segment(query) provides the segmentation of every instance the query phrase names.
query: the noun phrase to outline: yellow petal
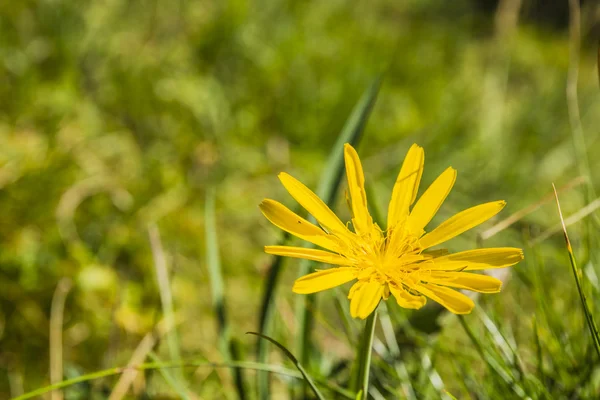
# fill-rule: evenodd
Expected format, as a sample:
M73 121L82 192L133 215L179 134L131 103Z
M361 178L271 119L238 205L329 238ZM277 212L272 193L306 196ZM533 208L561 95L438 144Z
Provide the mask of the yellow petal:
M338 286L355 279L355 268L349 267L339 267L322 270L306 275L296 280L292 289L294 293L303 294L309 294L318 292Z
M358 317L359 318L364 319L372 313L379 303L384 292L384 285L378 282L374 281L364 283L355 290L352 296L350 307L351 315L354 318Z
M433 269L448 271L453 271L462 270L466 271L508 267L515 264L523 260L523 251L518 248L508 248L487 248L467 251L451 254L444 255L433 259Z
M288 257L301 258L330 264L350 266L354 264L352 261L341 255L322 250L299 247L283 246L265 246L265 253Z
M388 209L387 228L389 230L393 228L397 223L408 215L409 206L413 203L416 197L423 169L424 161L424 153L423 148L414 143L409 150L404 161L393 189L392 196Z
M303 218L299 216L277 201L266 199L261 202L259 207L262 212L269 221L281 229L288 232L293 235L329 250L335 251L339 250L338 239L333 236L328 234L320 228L312 224Z
M474 307L474 303L470 298L459 292L446 287L430 284L421 284L416 286L416 290L442 305L450 311L456 314L469 314Z
M364 283L365 282L357 281L356 283L352 285L349 291L348 295L348 299L350 299L351 300L354 294Z
M286 189L295 200L311 214L312 214L321 225L331 233L335 233L345 237L350 237L351 233L345 225L321 199L307 187L299 181L286 173L280 173L279 178Z
M372 220L367 207L367 200L364 185L364 174L359 157L354 148L350 144L345 144L344 151L345 162L348 184L351 200L351 208L353 216L353 223L356 233L360 235L365 234L370 232L372 228Z
M426 304L426 298L423 296L416 296L410 293L399 285L398 286L390 284L389 289L395 298L398 304L399 305L404 308L415 309L419 309Z
M446 241L484 222L498 213L506 205L506 201L496 201L479 205L460 212L444 222L432 231L421 238L420 243L423 249L431 247Z
M385 285L384 288L384 290L382 296L383 300L387 300L389 298L390 294L390 292L389 285Z
M472 273L458 272L449 272L433 271L430 276L424 277L423 280L441 285L469 290L482 293L499 293L503 282L496 278L490 276Z
M431 220L437 212L444 201L450 192L456 180L456 169L449 167L434 181L418 200L410 213L409 222L411 227L414 232L421 232Z

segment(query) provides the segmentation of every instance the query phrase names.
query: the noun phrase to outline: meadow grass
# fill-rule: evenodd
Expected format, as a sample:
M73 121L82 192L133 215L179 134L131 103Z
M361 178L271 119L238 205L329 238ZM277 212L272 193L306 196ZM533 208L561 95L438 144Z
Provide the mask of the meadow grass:
M600 338L596 321L600 298L596 177L600 108L596 49L585 40L594 25L595 5L570 3L570 22L562 29L519 19L509 7L487 15L465 0L449 5L434 0L402 3L379 0L367 4L276 2L259 10L249 2L150 3L20 3L0 10L7 24L0 24L0 202L0 398L27 399L215 398L532 399L595 399L600 391ZM315 264L262 254L264 244L300 244L264 222L256 205L266 196L290 203L274 177L282 170L298 175L345 218L342 144L349 141L363 153L372 215L379 221L404 154L413 141L425 146L428 156L423 179L428 184L450 163L459 171L458 183L434 223L468 206L503 197L509 205L496 219L451 243L452 250L509 245L524 248L525 261L498 274L505 284L499 295L477 297L473 313L457 317L432 302L418 312L402 309L393 301L382 302L371 319L351 319L346 287L307 297L290 293L293 280L314 268Z

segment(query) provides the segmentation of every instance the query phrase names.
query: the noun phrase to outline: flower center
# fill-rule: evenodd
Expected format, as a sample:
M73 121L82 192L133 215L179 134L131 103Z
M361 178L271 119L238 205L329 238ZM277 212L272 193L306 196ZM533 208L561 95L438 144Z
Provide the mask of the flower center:
M420 270L419 266L426 258L421 254L422 248L419 241L419 236L414 234L404 222L384 233L375 223L371 232L358 236L355 245L350 247L351 258L356 262L357 272L357 279L362 280L377 281L383 284L390 281L399 282L403 281L410 275Z

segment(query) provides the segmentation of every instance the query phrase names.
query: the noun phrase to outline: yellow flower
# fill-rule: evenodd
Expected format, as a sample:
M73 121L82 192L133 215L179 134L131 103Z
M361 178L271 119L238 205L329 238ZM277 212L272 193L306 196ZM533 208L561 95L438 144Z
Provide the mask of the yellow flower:
M409 149L393 189L387 217L387 230L383 231L373 220L368 210L364 184L364 175L358 155L352 146L346 143L344 151L353 231L348 228L317 195L296 179L284 172L279 175L281 182L294 199L316 218L320 227L309 222L296 214L277 201L266 199L260 204L261 211L275 226L326 250L285 246L266 246L265 251L270 254L300 258L336 265L339 267L320 270L297 279L293 287L295 293L308 294L326 290L356 280L349 293L351 316L364 319L376 308L382 298L386 300L392 294L399 305L406 308L419 309L426 303L427 296L455 314L467 314L473 309L474 303L468 296L450 288L465 289L483 293L498 293L503 282L493 277L466 272L514 265L523 259L522 250L517 248L486 248L450 254L445 250L428 250L482 223L498 213L505 205L505 201L495 201L479 205L460 212L427 233L424 229L441 206L454 184L457 171L449 167L437 178L415 203L424 163L424 149L415 144Z

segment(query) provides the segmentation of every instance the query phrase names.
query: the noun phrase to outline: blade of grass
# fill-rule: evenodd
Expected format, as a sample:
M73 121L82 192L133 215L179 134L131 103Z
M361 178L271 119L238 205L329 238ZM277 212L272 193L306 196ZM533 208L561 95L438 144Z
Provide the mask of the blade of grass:
M432 348L424 349L421 353L421 366L423 370L427 375L429 381L431 385L435 390L437 397L443 399L442 391L444 387L444 383L441 377L437 371L434 367L430 355Z
M344 169L343 150L343 143L349 143L356 146L376 100L382 78L376 78L365 92L355 107L343 128L329 157L317 190L317 195L330 206L334 203ZM299 330L297 337L297 347L300 360L306 364L308 360L312 323L311 310L314 305L314 295L298 296L296 302L296 313ZM282 266L282 257L275 257L268 274L263 296L261 307L259 326L259 332L270 335L274 304L273 297L277 287ZM265 400L269 397L268 392L268 380L265 374L258 373L257 379L259 398ZM267 362L268 354L263 341L258 341L257 358L259 362ZM305 275L310 269L312 263L304 260L300 265L300 276ZM283 244L287 242L290 236L286 233L279 242ZM310 217L310 222L316 222Z
M285 257L275 256L269 268L263 292L263 296L260 309L260 314L258 331L264 334L271 334L271 325L275 308L275 300L274 298ZM266 400L270 398L269 391L269 374L258 371L256 378L257 378L257 389L259 399ZM257 362L267 362L268 356L267 342L262 340L258 340L257 347ZM283 236L279 244L283 245L287 243L291 236L288 232L284 232Z
M145 335L134 351L127 365L129 367L135 366L144 362L146 358L164 335L169 332L172 326L167 326L164 319L157 324L155 329ZM133 368L124 372L114 386L108 400L120 400L125 397L126 394L137 375L139 371ZM183 398L188 398L184 396Z
M50 328L49 336L50 340L50 379L51 383L56 383L62 381L63 377L63 331L64 309L67 296L72 287L72 281L68 278L62 278L58 283L53 296L51 305ZM53 391L51 394L51 400L62 400L64 397L62 391Z
M483 232L480 235L481 240L485 240L490 238L502 231L543 206L543 205L552 201L554 197L553 193L550 192L537 202L525 207L499 222ZM559 188L559 192L567 191L586 182L586 178L580 176Z
M408 371L405 364L401 358L400 348L396 339L394 328L390 318L386 302L383 303L385 312L381 312L380 321L383 333L390 353L394 360L394 368L400 382L400 386L403 397L408 400L416 400L416 394L412 385Z
M343 293L341 289L338 287L334 289L335 298L334 296L336 310L343 325L346 337L351 347L355 347L358 335L358 330L355 323L350 314L349 301L348 303L347 295Z
M7 379L9 388L9 392L12 397L17 397L23 395L24 391L23 382L23 375L21 371L14 368L10 368L7 373Z
M598 198L593 201L570 216L565 219L564 222L565 226L570 226L578 222L589 215L594 213L600 206L600 198ZM531 245L535 245L543 241L562 230L562 224L559 223L555 226L543 232L538 236L532 240Z
M499 351L499 353L507 366L511 367L513 375L518 377L521 382L524 373L523 364L518 354L511 343L507 339L500 329L482 309L478 308L476 314L483 324L491 340Z
M255 332L247 332L247 334L255 335L267 340L277 346L287 357L294 365L299 371L302 375L304 379L316 397L320 400L325 400L325 397L322 395L312 379L306 372L299 361L296 358L287 348L278 342L274 339L262 334Z
M583 193L585 201L588 205L597 197L590 165L580 113L578 97L578 84L581 43L581 9L580 0L569 0L569 64L567 74L566 91L567 109L575 153L575 161L581 174L586 178L587 184ZM600 218L595 209L591 214L591 218L587 220L584 226L587 234L583 236L585 245L580 247L585 251L585 260L589 258L592 262L596 274L600 273L600 260L595 249L600 244L596 233L600 225Z
M232 344L226 311L224 292L224 285L218 243L218 236L216 227L215 206L215 193L212 187L207 192L205 206L205 221L206 261L209 272L209 277L213 307L217 320L217 326L219 339L218 346L223 356L226 361L233 361ZM242 370L236 368L233 372L233 376L238 397L241 399L246 399L246 393L244 389Z
M375 103L382 78L377 78L368 88L354 108L350 116L346 122L330 154L324 171L319 183L316 194L330 207L334 204L344 169L343 144L350 143L353 147L357 145ZM298 341L297 345L299 357L302 363L307 365L309 358L309 352L311 340L311 333L313 322L310 309L314 307L315 294L306 296L297 296L296 311L298 322ZM306 275L310 270L312 262L303 260L300 265L299 276ZM315 222L311 216L310 221Z
M385 400L385 398L381 392L377 389L374 387L372 387L369 393L373 399L374 400ZM363 393L361 390L361 394ZM366 396L365 397L366 399Z
M567 78L566 94L567 98L567 108L576 155L576 161L580 170L580 174L586 178L587 188L584 194L587 204L596 196L593 184L583 129L581 123L577 89L579 70L579 64L581 41L581 15L579 0L569 0L569 66Z
M167 267L166 257L162 245L158 228L152 223L148 228L148 232L154 264L161 302L165 323L168 327L175 327L175 317L172 295ZM181 354L176 328L172 328L166 335L167 344L171 359L176 362L181 361ZM183 371L180 370L175 372L179 381L184 381L183 375Z
M448 391L446 390L444 390L443 393L451 399L454 400L458 400L457 398Z
M539 326L537 320L534 315L533 323L533 327L535 343L536 354L537 362L536 369L537 367L537 376L539 380L543 383L545 380L545 375L543 363L544 358L543 355L543 350L540 338L539 330Z
M563 230L571 267L575 280L577 288L583 308L584 313L590 333L592 337L593 343L597 353L600 357L600 333L591 311L587 298L583 290L581 279L581 271L578 270L574 253L569 239L558 196L556 189L553 184L557 206Z
M546 289L548 284L545 280L546 276L544 272L544 262L539 247L531 246L531 241L525 238L530 256L528 259L532 266L530 271L533 287L533 296L535 300L536 308L536 321L538 334L545 333L548 341L552 342L554 347L558 348L562 348L560 344L561 338L565 337L564 327L562 324L564 320L561 315L559 315L557 311L549 302ZM559 364L565 364L574 363L573 358L561 350L560 356L565 358L565 361ZM553 359L551 350L548 352L549 360ZM542 331L541 327L547 328Z
M505 366L502 366L498 360L486 352L484 346L471 329L466 322L464 317L458 314L457 317L462 326L475 348L492 373L508 386L519 398L524 399L528 398L524 390L514 378L511 373L510 369Z
M158 368L159 373L163 376L164 379L167 383L177 394L181 399L187 400L191 399L187 392L186 388L182 386L180 382L169 372L167 368ZM150 350L148 356L153 362L157 363L161 363L161 361L157 354Z
M199 361L192 360L183 362L166 362L162 363L150 362L135 366L121 367L115 367L83 375L54 384L42 387L13 398L12 400L25 400L38 397L54 390L63 389L70 386L99 379L121 374L128 370L133 369L140 371L161 369L168 368L197 368L201 367L208 368L224 368L243 369L259 371L264 371L296 379L304 379L301 373L295 371L282 366L252 362L235 361L224 363L216 363L203 360ZM317 382L325 386L330 390L338 394L347 399L354 399L354 395L347 390L335 385L317 380Z

